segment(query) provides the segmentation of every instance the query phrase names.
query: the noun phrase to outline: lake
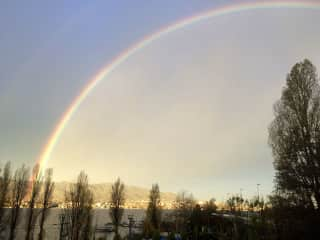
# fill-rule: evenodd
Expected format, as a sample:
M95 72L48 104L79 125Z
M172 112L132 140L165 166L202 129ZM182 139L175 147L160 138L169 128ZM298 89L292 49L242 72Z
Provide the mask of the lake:
M45 239L52 240L59 240L59 234L60 228L59 215L62 213L63 209L55 208L50 210L50 214L49 214L45 223L45 229L46 235ZM145 209L125 209L124 214L122 219L122 223L124 223L125 227L120 227L120 233L123 237L129 233L129 229L127 226L129 222L128 217L133 216L134 221L139 224L145 217ZM106 224L111 222L108 209L93 209L93 218L92 225L93 229L98 228L104 228ZM27 209L21 209L21 220L17 228L16 239L24 239L25 235ZM113 233L100 232L96 232L96 239L103 237L109 240L113 239ZM35 239L37 239L37 235L39 230L39 226L37 222L34 233ZM171 210L163 210L163 216L167 215ZM138 228L133 228L133 232L137 232L142 231Z

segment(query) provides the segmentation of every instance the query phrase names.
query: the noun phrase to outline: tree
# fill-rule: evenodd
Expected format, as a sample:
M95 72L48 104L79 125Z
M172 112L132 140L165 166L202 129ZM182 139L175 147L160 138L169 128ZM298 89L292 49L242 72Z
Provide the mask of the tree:
M68 234L70 240L90 239L90 233L91 227L92 214L93 194L89 188L88 179L87 175L82 171L79 175L76 183L71 185L69 190L66 194L66 200L69 204L68 205L65 213L68 219L69 225Z
M264 198L261 196L257 197L259 196L253 196L248 203L250 208L251 209L256 211L260 211L264 209L265 205Z
M4 230L7 224L6 225L4 217L5 213L4 208L8 202L9 198L9 188L11 180L11 166L10 162L7 162L4 167L2 175L0 179L0 233Z
M202 224L202 212L201 208L199 204L196 204L192 211L191 217L190 220L190 226L192 233L192 239L197 240L199 238L200 228Z
M118 231L119 225L120 225L124 210L123 206L125 202L125 186L121 181L119 177L114 183L112 186L111 190L110 201L110 208L109 212L112 222L114 226L115 238L118 238L119 233Z
M227 199L226 204L231 212L235 214L240 214L242 206L243 202L244 204L244 199L239 195L233 195Z
M236 197L234 196L229 197L226 201L226 204L231 212L234 213L236 210L237 203L236 202Z
M53 169L48 169L45 171L43 187L42 200L41 205L42 205L40 221L39 226L40 226L39 235L38 239L41 240L44 238L44 224L46 219L48 215L48 211L50 206L51 201L53 192L54 190L54 183L52 180Z
M146 220L150 225L152 233L153 232L156 230L159 230L161 221L161 215L160 196L160 192L158 184L153 184L149 195L149 202L146 214Z
M274 230L279 240L280 239L304 239L305 235L301 229L304 224L300 224L303 222L303 218L301 218L301 212L300 214L301 209L299 209L292 204L295 200L293 196L290 197L282 195L281 192L275 192L269 199L270 203L272 206L270 213L274 228Z
M190 219L194 208L196 204L196 202L192 194L185 191L180 191L177 195L175 202L174 216L176 224L176 231L182 233L180 234L184 234L187 232L188 228L188 222Z
M34 168L33 169L32 177L30 183L31 192L28 207L27 226L26 236L25 240L33 239L33 230L34 224L36 220L35 207L35 205L38 200L39 195L40 193L42 182L40 168L39 164L36 164Z
M309 60L305 60L294 65L287 77L285 86L280 99L275 105L274 110L275 117L269 128L269 142L273 152L274 158L274 165L276 172L275 180L276 188L270 202L272 206L271 212L278 237L284 239L312 239L320 234L319 223L320 225L320 133L320 95L319 80L314 66Z
M203 207L204 212L208 214L209 215L215 212L216 212L217 209L216 200L215 198L212 198L208 201L206 201Z
M213 198L211 198L208 202L207 200L203 207L203 217L206 219L204 219L206 223L206 229L208 230L210 224L209 223L211 217L213 213L215 213L217 209L216 200Z
M269 128L269 140L274 156L274 165L276 172L276 188L288 195L294 195L295 204L311 208L320 212L320 112L320 91L316 69L309 60L305 60L294 65L287 77L286 81L286 85L283 89L281 99L274 105L274 113L275 117Z
M11 214L10 225L9 240L13 240L15 237L15 231L20 218L20 208L22 204L22 202L25 197L27 193L28 188L29 173L29 169L24 166L26 165L22 165L21 167L16 170L12 181L11 200Z

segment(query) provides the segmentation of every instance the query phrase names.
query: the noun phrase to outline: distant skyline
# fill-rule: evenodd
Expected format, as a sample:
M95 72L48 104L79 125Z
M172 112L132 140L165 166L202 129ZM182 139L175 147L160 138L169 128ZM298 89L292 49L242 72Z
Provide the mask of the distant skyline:
M241 187L245 196L256 194L256 184L260 184L261 193L269 194L273 186L272 155L267 143L268 125L272 120L272 107L280 95L287 74L294 63L308 57L320 69L320 32L316 30L316 24L320 19L320 10L282 8L252 10L209 19L171 33L157 40L126 60L91 93L67 125L58 142L47 165L53 168L56 181L73 180L82 168L87 172L91 182L112 182L118 175L129 185L148 187L154 182L158 182L162 191L176 192L183 189L193 192L198 199L214 197L221 201L230 193L239 193ZM0 24L3 33L0 38L0 110L2 118L0 122L0 162L11 160L16 166L22 163L31 165L36 162L48 138L61 116L86 83L104 66L125 49L145 36L169 24L207 10L234 3L236 1L194 1L187 4L183 1L140 2L114 3L99 1L80 3L76 1L48 3L33 1L26 3L6 1L0 11Z

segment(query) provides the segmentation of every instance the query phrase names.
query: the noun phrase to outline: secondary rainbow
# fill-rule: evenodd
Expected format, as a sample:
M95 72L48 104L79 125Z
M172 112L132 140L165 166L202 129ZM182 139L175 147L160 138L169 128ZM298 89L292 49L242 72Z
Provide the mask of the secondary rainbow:
M154 41L170 33L187 26L210 18L229 14L258 9L279 8L317 9L320 10L320 2L310 1L263 1L261 2L246 2L228 5L220 7L183 19L165 27L145 37L125 50L116 57L108 64L99 71L88 83L70 105L64 113L48 139L48 140L44 147L38 160L41 169L43 169L48 161L52 152L64 129L81 104L101 81L104 79L114 70L128 58Z

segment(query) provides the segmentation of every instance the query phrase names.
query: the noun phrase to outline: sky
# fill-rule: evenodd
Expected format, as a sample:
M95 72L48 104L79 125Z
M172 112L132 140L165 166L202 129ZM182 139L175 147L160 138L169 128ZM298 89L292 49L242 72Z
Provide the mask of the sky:
M230 193L238 193L242 188L244 196L251 196L257 193L257 183L262 194L267 195L272 191L274 174L271 151L268 145L268 127L273 118L272 107L280 96L286 76L293 64L307 57L320 69L320 32L316 31L320 16L320 10L278 8L245 11L212 18L179 29L158 39L131 56L100 82L81 105L66 126L50 156L47 167L53 167L55 181L72 181L83 168L88 174L91 182L112 182L119 176L129 185L148 187L157 181L162 191L173 191L188 190L200 199L216 198L223 201ZM130 46L150 34L177 21L208 10L241 1L53 1L10 1L1 2L0 15L0 117L0 162L10 160L15 167L23 163L32 165L37 161L50 135L68 106L95 74Z

